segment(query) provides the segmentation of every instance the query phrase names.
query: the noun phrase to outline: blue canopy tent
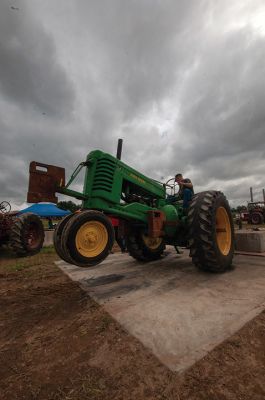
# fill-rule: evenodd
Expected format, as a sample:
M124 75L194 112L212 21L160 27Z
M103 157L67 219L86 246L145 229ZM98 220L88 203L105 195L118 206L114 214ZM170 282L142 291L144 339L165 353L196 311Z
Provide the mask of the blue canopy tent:
M38 215L38 216L46 218L51 217L63 217L71 213L70 211L66 211L58 208L55 204L51 203L38 203L30 206L20 211L18 214L22 214L24 213L31 212Z

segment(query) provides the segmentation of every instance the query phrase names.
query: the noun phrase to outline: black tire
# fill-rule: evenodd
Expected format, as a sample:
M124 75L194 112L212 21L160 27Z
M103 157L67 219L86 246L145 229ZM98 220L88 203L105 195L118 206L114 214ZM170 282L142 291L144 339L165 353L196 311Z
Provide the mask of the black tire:
M228 201L222 192L216 191L207 191L196 194L193 198L190 205L188 213L189 239L190 255L195 266L201 270L212 272L223 272L231 266L234 253L234 229L232 216ZM220 211L222 218L223 229L220 225Z
M255 225L259 224L263 224L264 222L264 218L262 214L258 212L253 212L250 217L250 223Z
M129 255L136 259L136 260L146 262L153 261L158 259L162 256L165 249L165 243L163 239L160 240L155 248L151 248L144 239L142 230L138 229L135 233L131 232L128 236L127 241L127 247Z
M57 225L54 232L53 239L54 246L57 253L60 258L65 261L69 263L73 262L72 261L67 254L65 254L62 243L62 240L64 240L63 231L69 221L74 215L75 214L70 214L63 218Z
M43 245L44 239L44 228L42 222L39 217L35 214L31 213L24 213L15 218L15 219L11 229L9 242L10 246L17 255L18 256L30 256L38 253L41 249Z
M63 230L62 237L62 244L63 252L72 263L78 266L86 268L96 265L103 261L110 253L114 243L115 237L114 229L110 220L110 219L101 212L91 210L87 210L74 215L68 222ZM78 245L77 242L81 235L80 231L87 223L97 225L98 229L99 229L95 236L94 243L102 250L97 253L97 249L94 249L94 254L93 251L93 244L89 243L89 239L82 239L82 243ZM87 234L90 235L91 233L88 228ZM88 256L89 252L94 255ZM83 255L85 251L88 255Z

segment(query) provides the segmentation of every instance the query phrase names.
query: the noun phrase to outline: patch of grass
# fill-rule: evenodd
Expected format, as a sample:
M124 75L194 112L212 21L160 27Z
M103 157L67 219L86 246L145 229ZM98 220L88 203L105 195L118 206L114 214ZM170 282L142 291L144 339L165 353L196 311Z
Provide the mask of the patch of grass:
M49 246L44 248L37 254L33 256L21 257L16 257L14 253L10 251L9 253L1 254L0 261L0 270L3 272L17 272L27 270L28 268L48 264L52 263L59 258L58 257L53 246ZM29 270L27 273L28 274Z
M17 262L14 264L8 265L6 266L6 270L11 271L19 271L23 270L23 269L28 267L28 265L26 263L22 262Z
M56 254L55 249L53 245L51 245L49 246L43 247L40 253L43 254Z
M16 259L15 263L4 265L4 269L8 272L17 271L22 271L27 268L31 267L32 265L36 265L36 263L33 264L29 262L26 260L22 259L21 261L17 261Z
M97 332L102 333L100 332L104 332L109 326L112 323L112 319L108 314L103 316L100 322L100 324L97 328Z
M27 278L30 278L34 276L35 271L31 269L32 270L27 270L27 268L24 272L24 276Z
M106 389L105 385L89 377L85 377L77 381L71 382L72 388L71 387L62 388L58 387L57 391L50 394L47 400L75 400L79 399L86 400L91 400L102 399L103 393Z

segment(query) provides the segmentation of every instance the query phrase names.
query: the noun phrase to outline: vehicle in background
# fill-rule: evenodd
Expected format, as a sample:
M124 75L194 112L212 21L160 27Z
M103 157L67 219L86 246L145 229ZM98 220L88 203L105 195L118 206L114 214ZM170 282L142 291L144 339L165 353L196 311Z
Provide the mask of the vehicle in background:
M6 201L2 201L0 204L0 245L5 244L15 252L17 256L30 256L39 252L43 246L44 238L44 228L41 220L35 213L26 213L19 215L19 211L11 211L11 207L10 203Z

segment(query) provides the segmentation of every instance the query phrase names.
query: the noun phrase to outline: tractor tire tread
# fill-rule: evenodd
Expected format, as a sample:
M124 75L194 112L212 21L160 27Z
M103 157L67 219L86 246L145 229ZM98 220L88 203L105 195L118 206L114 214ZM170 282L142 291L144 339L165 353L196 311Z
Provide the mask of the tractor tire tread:
M64 250L63 242L64 240L64 230L69 221L75 214L70 214L63 218L57 225L54 231L53 240L54 247L56 251L56 252L61 259L68 263L71 263L72 261L68 255Z
M16 254L18 256L30 256L38 253L41 249L43 245L44 239L44 229L42 223L37 215L30 213L25 213L18 216L14 222L11 230L9 244L12 249ZM39 230L40 240L39 245L34 249L29 249L25 241L24 233L24 229L32 220L39 224Z
M127 247L129 255L138 261L146 262L158 260L162 256L165 249L165 245L164 240L162 243L159 247L157 251L153 252L148 249L144 244L142 238L141 240L140 232L136 232L136 234L134 235L129 235L128 238L127 243Z
M114 243L115 235L114 229L111 223L103 212L97 210L89 209L90 210L85 209L80 213L74 215L65 226L62 233L62 249L65 256L69 261L68 262L83 268L91 267L96 265L102 262L108 255L110 253ZM92 259L81 257L75 254L71 241L72 232L75 226L80 223L80 220L93 215L97 216L96 218L103 223L108 223L105 226L108 230L109 237L108 242L103 254L98 256L98 261L96 258Z
M199 193L193 197L188 214L189 240L190 256L196 267L203 271L218 272L224 272L231 265L234 249L233 226L231 222L232 238L231 249L228 256L221 257L216 247L215 222L215 208L216 202L221 202L229 214L230 210L227 200L221 191L206 191Z

